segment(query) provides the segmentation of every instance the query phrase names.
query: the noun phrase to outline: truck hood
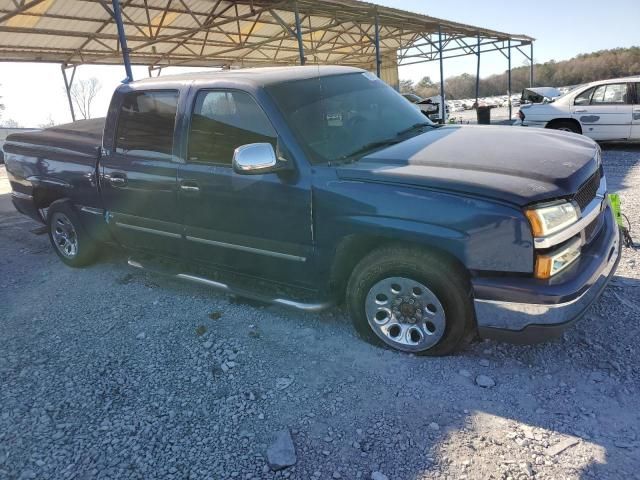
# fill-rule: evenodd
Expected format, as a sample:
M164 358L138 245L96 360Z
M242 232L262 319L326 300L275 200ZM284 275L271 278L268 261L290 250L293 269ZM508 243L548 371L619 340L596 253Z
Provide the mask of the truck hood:
M549 130L493 126L446 126L429 131L400 143L365 156L355 163L342 165L337 168L337 177L347 180L400 184L455 192L494 199L522 206L535 202L571 195L599 168L596 142L579 135Z

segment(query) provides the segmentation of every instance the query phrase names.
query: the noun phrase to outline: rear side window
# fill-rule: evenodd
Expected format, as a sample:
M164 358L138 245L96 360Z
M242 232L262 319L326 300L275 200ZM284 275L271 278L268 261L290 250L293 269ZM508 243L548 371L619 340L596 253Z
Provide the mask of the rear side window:
M591 104L626 104L628 100L627 89L627 84L608 84L606 85L602 85L596 88L591 100Z
M119 114L116 138L116 152L125 154L152 157L171 157L173 148L173 138L179 93L176 91L147 91L145 92L133 92L126 94Z
M231 165L234 151L239 146L251 143L270 143L276 148L276 134L265 113L252 97L248 93L237 91L220 91L200 91L196 98L191 120L189 136L188 156L189 162L194 162Z

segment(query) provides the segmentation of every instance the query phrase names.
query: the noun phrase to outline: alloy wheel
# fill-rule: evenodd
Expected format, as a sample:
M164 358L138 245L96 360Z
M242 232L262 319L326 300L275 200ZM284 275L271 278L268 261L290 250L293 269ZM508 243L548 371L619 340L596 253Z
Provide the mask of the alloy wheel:
M76 231L70 219L64 214L60 212L53 213L53 216L51 222L51 233L56 247L63 256L70 259L74 258L78 252L78 240Z

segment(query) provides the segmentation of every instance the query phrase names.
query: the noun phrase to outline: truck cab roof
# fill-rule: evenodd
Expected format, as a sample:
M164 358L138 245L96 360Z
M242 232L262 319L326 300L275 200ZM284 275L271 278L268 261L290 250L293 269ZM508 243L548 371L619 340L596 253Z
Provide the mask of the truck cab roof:
M330 66L311 65L307 66L266 67L213 71L205 71L164 76L144 79L125 84L119 88L141 89L150 87L157 88L175 88L188 83L197 83L203 85L210 83L230 83L249 84L255 88L290 81L302 80L324 76L364 72L360 68L340 66Z

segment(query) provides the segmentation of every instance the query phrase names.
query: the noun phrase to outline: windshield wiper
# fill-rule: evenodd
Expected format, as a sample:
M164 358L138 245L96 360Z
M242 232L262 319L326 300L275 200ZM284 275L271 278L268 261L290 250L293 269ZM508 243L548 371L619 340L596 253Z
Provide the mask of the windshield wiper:
M373 150L397 144L407 139L400 138L408 133L427 127L436 127L432 122L418 122L407 128L396 133L396 137L368 143L364 145L356 150L337 159L340 162L347 162L352 160L357 156L366 154Z
M398 132L397 131L397 136L401 136L403 135L425 127L434 127L435 125L430 122L418 122L420 123L416 123L409 127L405 129Z
M400 143L401 140L395 138L371 142L366 144L354 151L350 153L338 158L339 161L348 161L359 155L363 155L373 150L383 147L390 146L395 144Z

